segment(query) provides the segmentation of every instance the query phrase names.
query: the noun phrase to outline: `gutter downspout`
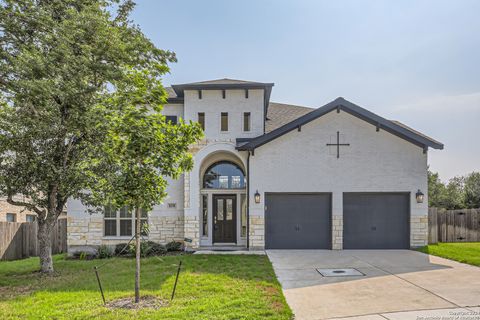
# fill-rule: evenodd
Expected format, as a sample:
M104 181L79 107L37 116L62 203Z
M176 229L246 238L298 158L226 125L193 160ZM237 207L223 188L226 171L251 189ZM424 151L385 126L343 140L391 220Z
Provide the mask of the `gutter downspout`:
M250 197L250 193L249 195L250 187L250 178L249 174L250 168L249 161L250 163L250 151L248 151L247 162L247 196L246 194L247 200L247 225L246 231L247 235L247 249L249 249L249 215L250 209L249 211Z

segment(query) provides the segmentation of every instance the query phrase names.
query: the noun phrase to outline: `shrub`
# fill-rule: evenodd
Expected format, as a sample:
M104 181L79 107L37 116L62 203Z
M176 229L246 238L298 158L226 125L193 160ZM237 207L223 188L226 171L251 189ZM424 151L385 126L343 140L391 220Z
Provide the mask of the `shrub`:
M91 260L95 258L96 256L95 254L83 251L76 251L78 252L74 252L72 256L73 259L86 260Z
M142 257L146 257L149 247L148 242L142 241L141 240L140 247L140 254ZM136 254L136 244L133 242L131 242L128 249L128 254L132 256L135 256Z
M127 246L127 243L120 243L115 246L115 252L114 250L115 255L119 255L123 256L125 255L129 255L129 248L130 247L124 248ZM122 251L123 249L123 253ZM125 251L124 249L125 248Z
M147 244L148 244L148 248L146 254L148 256L154 256L163 255L167 253L167 250L165 246L161 244L152 241L148 241Z
M153 256L164 255L167 253L167 249L164 245L151 241L142 241L140 247L141 255L142 257ZM121 254L121 252L125 247L128 244L126 243L117 244L115 250L115 255L128 256L135 256L136 252L136 247L135 242L132 241L125 250Z
M167 251L180 251L182 248L182 243L178 242L173 240L173 241L170 242L166 244L166 247Z
M114 253L114 251L110 246L104 245L100 245L97 250L97 257L100 259L110 258L113 257Z

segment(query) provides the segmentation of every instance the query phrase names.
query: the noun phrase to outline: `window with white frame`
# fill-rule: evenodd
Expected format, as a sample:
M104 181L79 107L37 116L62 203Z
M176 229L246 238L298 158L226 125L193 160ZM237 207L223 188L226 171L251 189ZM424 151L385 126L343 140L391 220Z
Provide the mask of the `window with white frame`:
M134 210L126 207L124 207L119 210L115 210L112 208L107 206L104 210L104 236L109 237L132 237L135 233L136 219L134 214ZM141 225L142 235L148 235L148 215L147 211L142 209L141 212Z

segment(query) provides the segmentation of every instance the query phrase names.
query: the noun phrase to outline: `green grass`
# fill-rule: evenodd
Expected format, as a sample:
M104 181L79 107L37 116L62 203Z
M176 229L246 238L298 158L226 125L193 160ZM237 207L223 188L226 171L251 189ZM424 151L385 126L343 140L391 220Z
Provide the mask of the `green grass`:
M429 254L442 257L477 266L480 266L480 242L472 242L468 243L440 243L423 247L418 250L420 251Z
M91 318L116 319L292 319L292 313L285 301L280 286L275 277L271 264L266 256L241 255L197 255L154 257L142 259L141 288L141 295L155 295L169 301L174 282L176 269L180 258L183 263L175 297L168 305L157 310L150 309L136 310L111 310L103 306L93 270L93 266L108 262L100 271L100 276L107 300L133 296L134 280L134 260L123 258L87 261L67 260L60 254L54 257L55 276L47 276L37 273L38 265L38 258L7 262L0 262L0 319L84 319Z

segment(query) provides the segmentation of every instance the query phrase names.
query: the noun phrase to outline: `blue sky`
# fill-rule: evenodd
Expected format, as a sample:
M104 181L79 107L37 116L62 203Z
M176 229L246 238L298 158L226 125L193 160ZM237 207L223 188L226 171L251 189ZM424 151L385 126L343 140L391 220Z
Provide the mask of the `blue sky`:
M429 162L432 170L439 172L443 180L480 169L480 1L455 0L447 1L434 0L386 1L275 1L271 0L213 1L190 1L138 0L132 18L158 47L175 51L179 62L171 66L171 74L165 77L165 85L221 78L234 78L275 83L271 101L318 107L340 96L387 118L398 120L444 143L446 149L429 151Z

